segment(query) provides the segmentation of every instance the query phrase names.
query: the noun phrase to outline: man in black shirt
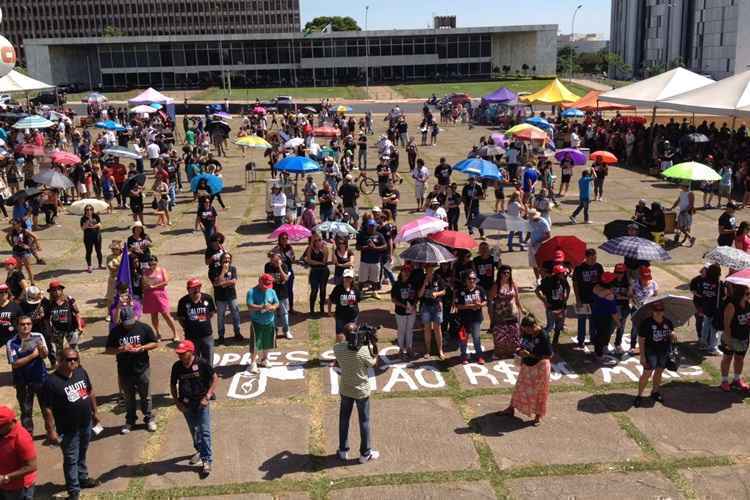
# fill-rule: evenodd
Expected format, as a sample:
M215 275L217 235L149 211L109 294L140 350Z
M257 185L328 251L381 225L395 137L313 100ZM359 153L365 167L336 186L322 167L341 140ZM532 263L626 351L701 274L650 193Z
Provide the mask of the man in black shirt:
M486 196L481 185L477 183L475 177L469 177L468 184L463 187L462 194L462 198L464 205L466 220L466 222L469 227L469 234L473 235L473 229L470 223L473 218L479 215L479 209L480 201ZM484 238L484 233L483 229L479 228L480 236Z
M215 305L217 309L217 320L218 338L215 344L220 345L225 343L225 314L228 309L231 315L234 331L234 339L239 341L243 340L240 328L240 312L237 300L236 285L238 279L238 275L236 267L232 265L232 255L227 252L225 252L220 255L219 265L209 268L209 278L213 284L214 290Z
M590 310L594 298L593 293L594 286L598 283L599 279L604 272L603 267L596 260L596 249L588 248L585 254L585 261L579 265L574 269L573 280L573 288L576 300L576 308L580 310L583 309L588 309L588 313L578 313L578 320L577 347L583 349L586 336L586 323L588 317L590 341L593 333L593 322Z
M360 195L360 192L358 188L353 182L352 174L346 174L343 184L339 187L339 195L342 200L342 204L344 211L350 215L352 227L357 227L359 215L357 209L357 200Z
M566 275L567 269L561 264L556 264L552 270L552 274L543 277L540 284L535 291L537 297L541 300L545 307L547 322L545 329L548 335L554 329L553 345L556 349L559 340L559 336L564 328L565 312L570 292L570 287L567 281Z
M155 432L157 427L152 415L152 401L150 393L150 363L148 351L158 348L158 342L153 329L148 325L138 321L133 317L128 317L110 331L107 341L105 353L116 355L117 368L120 384L125 397L126 409L126 422L121 430L121 434L128 434L131 430L136 421L136 392L141 404L141 409L148 432Z
M23 292L29 285L22 271L18 269L18 263L15 257L10 256L4 259L3 263L5 266L7 273L5 282L8 286L12 297L15 300L19 300Z
M198 278L190 278L187 283L188 294L182 297L178 302L177 317L185 333L185 338L192 341L197 348L198 355L206 361L209 365L213 365L213 352L214 346L212 332L211 319L216 311L213 298L209 295L201 292L202 283Z
M440 163L436 167L434 172L441 192L445 194L450 183L450 177L452 173L452 167L446 163L446 159L444 157L440 158Z
M381 194L382 202L382 209L387 210L391 212L391 216L394 222L396 222L398 205L400 200L400 193L395 187L393 181L388 181L386 188Z
M212 461L210 414L209 403L215 393L218 378L211 365L195 355L195 345L189 340L181 341L176 350L179 360L173 364L170 379L170 393L179 411L183 412L197 453L190 458L190 465L201 465L203 476L210 474Z
M92 424L98 425L99 421L95 396L91 382L87 373L80 365L78 352L69 347L62 350L57 368L47 379L42 389L42 399L44 403L43 413L50 443L60 443L63 455L63 469L69 499L78 500L81 488L94 488L101 483L89 477L86 461L86 456L91 436Z
M7 341L17 333L17 319L22 313L21 307L11 298L8 285L4 283L0 283L0 345L4 345Z
M718 227L719 235L716 243L720 246L733 246L736 233L737 226L735 214L736 205L731 201L729 201L726 206L725 210L719 218L718 223Z
M391 178L392 171L388 163L389 157L387 156L382 156L380 162L376 168L377 177L378 179L379 194L382 198L387 187L388 183Z

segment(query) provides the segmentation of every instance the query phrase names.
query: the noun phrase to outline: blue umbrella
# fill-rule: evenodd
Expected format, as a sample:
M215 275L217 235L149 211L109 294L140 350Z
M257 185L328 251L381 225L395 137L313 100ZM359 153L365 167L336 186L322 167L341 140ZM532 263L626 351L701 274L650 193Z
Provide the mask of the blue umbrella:
M562 112L561 116L564 118L576 118L585 116L584 112L578 109L574 108L570 108Z
M478 158L469 158L458 163L453 167L453 169L471 176L476 176L496 180L501 180L501 176L498 167L492 162Z
M538 116L534 116L524 121L527 123L543 129L550 128L550 123L546 120Z
M163 108L163 105L159 103L151 103L147 106L149 106L156 110L159 110Z
M223 189L224 185L223 180L219 177L215 175L211 174L200 174L191 179L191 188L192 192L196 192L198 190L198 186L202 179L206 180L209 190L211 194L216 194L220 193Z
M274 168L281 171L285 171L290 173L303 174L320 171L320 165L316 162L306 157L300 156L289 156L276 163Z
M108 120L104 121L96 122L95 127L107 130L118 131L125 131L126 128L112 120Z

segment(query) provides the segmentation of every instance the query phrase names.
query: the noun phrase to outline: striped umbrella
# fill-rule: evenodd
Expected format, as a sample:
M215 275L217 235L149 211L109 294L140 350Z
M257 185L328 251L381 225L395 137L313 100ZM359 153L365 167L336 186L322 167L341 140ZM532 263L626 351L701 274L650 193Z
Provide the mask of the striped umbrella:
M670 260L671 256L659 245L654 242L643 238L632 236L624 236L610 239L598 247L608 253L639 260L654 261L663 261Z
M33 115L24 118L16 122L13 126L13 128L18 129L39 129L52 127L55 123L41 116L37 115Z
M457 259L449 250L439 245L429 242L421 242L413 245L408 249L400 254L400 258L405 261L427 264L440 264L446 262L452 262Z
M439 218L428 216L423 216L404 225L399 231L395 239L395 243L403 242L407 242L415 239L428 237L431 234L447 229L448 223Z
M40 172L32 177L33 181L39 184L58 189L69 189L75 184L65 175L53 169L42 169Z

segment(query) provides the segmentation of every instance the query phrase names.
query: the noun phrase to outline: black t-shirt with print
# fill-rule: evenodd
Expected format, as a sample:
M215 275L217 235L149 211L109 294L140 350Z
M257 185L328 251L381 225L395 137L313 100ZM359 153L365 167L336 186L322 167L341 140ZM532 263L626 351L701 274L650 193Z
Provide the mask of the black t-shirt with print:
M214 297L215 301L230 302L237 298L236 285L230 286L214 286ZM222 270L220 261L218 266L210 266L208 276L212 283L218 278ZM238 276L235 266L230 265L227 272L224 273L223 280L237 280Z
M450 182L450 176L452 172L451 166L446 164L439 164L435 169L435 176L438 180L438 185L448 185Z
M15 301L10 301L5 305L0 307L0 341L4 343L17 333L17 323L18 317L23 313L21 308Z
M213 206L206 208L200 206L198 209L197 215L201 223L205 228L209 228L214 226L216 222L217 215L217 211Z
M589 265L584 262L576 267L573 274L573 281L578 285L580 303L589 304L593 303L593 291L594 287L598 282L604 271L602 265L598 263L594 263L593 265Z
M477 274L478 282L485 290L489 290L494 281L497 264L495 259L491 254L487 257L476 256L473 260L474 268Z
M286 282L282 283L281 280L281 274L278 269L274 264L267 262L264 267L264 272L270 274L274 277L274 283L273 288L279 300L288 298L288 290ZM282 262L281 267L284 273L289 277L289 268Z
M732 320L731 327L731 337L743 341L747 341L750 337L750 303L747 303L744 308L739 307L739 305L735 305L735 314Z
M71 332L77 330L78 326L74 319L77 309L75 301L72 297L68 297L60 304L47 298L43 299L42 304L45 314L45 318L52 326L55 331L60 332Z
M400 280L397 280L392 287L391 292L391 298L402 303L411 304L413 307L416 303L416 292L415 283L411 280L404 283ZM395 314L400 315L406 315L407 313L406 309L399 305L395 305Z
M672 322L668 319L664 318L662 323L658 323L652 318L648 318L642 321L638 328L638 336L645 338L645 354L666 355L669 351L671 343L671 335L674 329Z
M342 320L348 322L355 321L359 313L359 309L358 304L361 299L361 295L358 289L354 287L347 291L343 285L336 285L328 298L335 307L335 319Z
M718 294L720 291L720 281L711 281L704 277L699 277L692 282L691 283L691 287L696 295L695 300L702 309L704 315L711 317L715 315L718 309Z
M735 215L730 215L725 212L720 216L718 221L719 227L723 230L729 230L736 231L737 226L736 219ZM735 237L734 234L720 234L717 240L718 245L723 246L732 246Z
M184 323L184 330L187 339L197 339L210 336L212 335L211 318L216 310L213 298L209 294L202 293L197 302L193 302L190 295L186 295L181 298L178 304L177 315Z
M471 305L486 302L486 296L485 292L482 288L477 286L472 290L465 288L458 291L456 298L456 305ZM477 322L481 322L483 318L482 311L481 309L462 309L458 311L459 318L462 324L466 325Z
M76 367L68 378L56 371L50 374L44 384L41 394L41 399L47 407L51 409L54 417L56 430L60 435L90 426L92 418L92 407L90 398L93 388L87 372L82 367Z
M177 387L177 391L178 399L184 404L192 408L197 408L200 404L201 400L205 397L211 385L214 375L214 371L211 365L203 360L196 357L191 365L186 368L180 360L173 364L170 377L170 384Z
M426 283L424 293L421 299L422 305L436 305L441 299L441 297L434 298L434 294L445 290L447 285L444 279L438 275L433 274L432 278Z
M538 287L539 292L543 295L550 311L557 311L565 309L570 291L570 287L566 279L561 279L554 276L545 276Z
M110 332L107 340L106 347L111 348L118 348L124 345L142 346L148 344L157 342L157 338L151 326L141 322L136 322L131 328L127 328L121 324L113 328ZM122 376L133 376L142 374L150 367L148 350L138 352L118 352L116 355L118 374Z

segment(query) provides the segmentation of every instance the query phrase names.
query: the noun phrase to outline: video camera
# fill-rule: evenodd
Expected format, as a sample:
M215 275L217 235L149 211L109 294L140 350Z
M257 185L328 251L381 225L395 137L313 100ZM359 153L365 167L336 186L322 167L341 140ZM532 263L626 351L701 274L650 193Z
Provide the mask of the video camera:
M377 341L378 343L377 332L380 328L365 324L360 324L356 331L347 336L348 344L348 348L353 351L358 351L363 345L367 345L371 356L376 356L378 352Z

